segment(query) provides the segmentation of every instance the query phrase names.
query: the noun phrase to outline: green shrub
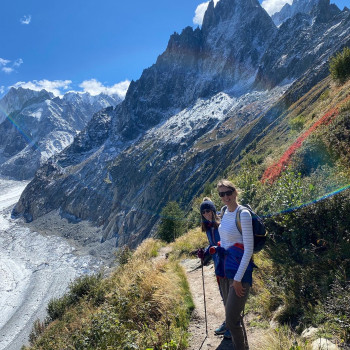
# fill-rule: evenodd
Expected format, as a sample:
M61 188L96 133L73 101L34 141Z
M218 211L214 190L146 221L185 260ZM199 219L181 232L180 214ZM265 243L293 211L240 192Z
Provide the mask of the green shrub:
M293 167L303 176L309 176L319 168L325 165L332 167L334 166L334 158L323 141L321 137L315 136L310 136L308 140L306 140L301 148L297 152L294 157L293 162Z
M70 306L75 305L84 297L87 296L89 300L92 300L95 305L101 304L104 300L104 292L101 283L102 278L102 274L101 273L94 275L88 275L82 276L78 278L70 284L68 293L60 298L51 299L47 306L47 310L49 318L52 321L56 319L61 319L65 312Z
M344 103L340 106L339 111L341 113L345 112L350 110L350 101L348 101Z
M187 223L184 217L184 212L180 208L178 203L174 201L168 203L163 209L161 213L161 221L158 230L157 234L159 238L169 243L173 241L178 237L179 237L185 233L187 227Z
M267 206L265 210L269 213L277 213L294 208L300 206L304 202L307 195L308 190L304 187L301 176L301 173L293 171L292 169L288 168L282 174L278 179L273 185L269 187L269 192L266 191L265 194L267 203L265 205ZM268 186L264 189L267 190Z
M330 289L330 285L336 280L340 270L346 276L350 276L350 215L350 189L334 196L309 205L297 210L274 217L272 221L267 221L269 232L272 232L273 242L269 247L269 252L274 262L278 266L282 273L275 276L279 284L283 286L285 297L285 309L279 319L295 325L301 322L307 324L312 322L312 316L318 303L325 301Z
M200 205L204 196L199 198L194 198L192 202L192 206L189 212L186 217L188 225L188 229L193 229L201 225L201 218L200 209ZM209 195L207 196L211 198L211 195Z
M100 274L96 275L88 275L82 276L78 278L70 285L69 290L69 295L73 302L77 301L81 298L91 293L99 284L101 280L102 276Z
M298 115L297 117L293 117L295 118L289 120L289 125L291 129L296 131L299 132L304 128L304 126L306 119L303 115Z
M324 101L328 99L330 95L330 90L328 89L326 90L321 94L320 99L322 101ZM314 119L314 116L313 117Z
M57 319L61 319L69 305L71 305L69 297L66 295L62 296L64 297L58 298L54 298L49 301L47 308L47 312L50 320L52 321Z
M345 47L342 52L337 53L337 54L330 59L330 72L333 79L339 83L342 84L347 80L349 79L350 75L350 48L346 47Z
M330 124L328 132L324 135L325 142L328 148L334 157L339 159L348 167L350 163L350 114L348 110L342 114L334 121Z
M243 204L249 204L254 206L255 199L262 185L260 181L260 173L258 164L252 157L243 163L239 172L237 176L233 179L233 183L239 188L239 201Z
M116 255L116 260L119 265L125 265L129 260L132 256L132 252L128 246L127 245L123 245L125 246L120 247L117 252Z
M112 307L105 307L100 311L94 315L93 314L90 321L85 323L83 329L75 332L72 336L71 344L73 348L77 350L92 349L107 349L114 345L113 344L117 345L114 349L125 349L127 350L138 349L136 341L138 335L137 331L129 328L130 325L119 322L118 315Z

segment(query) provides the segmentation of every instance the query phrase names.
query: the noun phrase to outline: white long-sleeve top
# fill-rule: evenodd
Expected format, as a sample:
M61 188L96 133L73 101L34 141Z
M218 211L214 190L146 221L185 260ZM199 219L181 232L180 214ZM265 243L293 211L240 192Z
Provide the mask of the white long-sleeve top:
M244 244L244 253L240 263L239 268L234 278L237 281L241 281L253 254L254 246L254 240L251 214L247 209L243 209L240 214L240 218L242 230L242 234L238 231L236 224L236 217L238 206L234 212L230 212L227 207L219 226L219 233L221 241L221 247L226 249L232 246L236 243Z

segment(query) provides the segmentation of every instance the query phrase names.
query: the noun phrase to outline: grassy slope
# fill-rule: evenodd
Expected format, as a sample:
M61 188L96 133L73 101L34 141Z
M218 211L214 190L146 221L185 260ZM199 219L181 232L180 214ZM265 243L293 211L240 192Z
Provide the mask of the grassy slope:
M184 273L178 262L164 259L157 259L158 249L162 246L161 242L150 239L144 241L133 254L125 250L120 257L121 265L108 277L95 279L86 277L73 283L68 294L58 300L53 301L49 306L49 314L51 318L42 323L37 322L31 335L31 346L24 349L143 349L150 348L154 349L169 348L185 349L187 341L187 335L186 331L193 306L192 300Z

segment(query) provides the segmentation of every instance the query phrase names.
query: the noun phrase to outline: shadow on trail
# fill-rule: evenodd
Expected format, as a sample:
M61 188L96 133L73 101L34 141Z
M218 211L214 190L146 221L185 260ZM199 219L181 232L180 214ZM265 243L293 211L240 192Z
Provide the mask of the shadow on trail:
M231 350L233 349L233 345L231 340L229 339L223 339L219 346L215 349L218 350Z

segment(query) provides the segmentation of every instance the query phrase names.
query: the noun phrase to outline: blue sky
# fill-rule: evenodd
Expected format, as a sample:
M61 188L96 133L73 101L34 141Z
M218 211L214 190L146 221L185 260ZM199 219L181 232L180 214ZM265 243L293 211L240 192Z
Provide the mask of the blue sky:
M180 31L187 26L197 26L205 8L203 0L179 0L175 1L155 0L135 0L131 1L109 0L62 0L58 1L38 0L12 0L1 3L0 28L2 34L0 38L0 97L4 95L11 86L22 86L36 89L45 88L57 94L61 94L69 90L86 91L96 94L102 91L124 95L130 80L136 80L141 76L142 70L152 65L166 48L170 34ZM293 0L260 0L268 11L273 11ZM330 0L342 10L346 0Z

